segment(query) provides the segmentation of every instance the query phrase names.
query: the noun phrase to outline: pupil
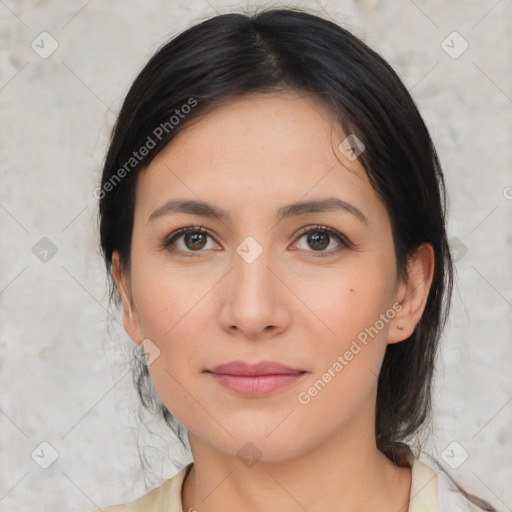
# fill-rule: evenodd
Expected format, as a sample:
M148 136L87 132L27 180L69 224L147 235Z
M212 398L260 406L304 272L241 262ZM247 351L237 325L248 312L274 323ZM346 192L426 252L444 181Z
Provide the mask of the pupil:
M188 234L189 240L191 237L192 241L192 244L195 245L198 243L200 244L201 240L201 236L204 239L204 235L200 233L196 233L192 234ZM201 244L199 248L203 247L201 246ZM204 242L204 240L202 241Z
M310 235L309 241L314 244L320 243L321 245L320 249L326 248L325 247L329 244L325 243L326 240L327 240L327 236L325 234L321 234L317 232ZM322 244L321 244L322 239L323 237L324 243Z

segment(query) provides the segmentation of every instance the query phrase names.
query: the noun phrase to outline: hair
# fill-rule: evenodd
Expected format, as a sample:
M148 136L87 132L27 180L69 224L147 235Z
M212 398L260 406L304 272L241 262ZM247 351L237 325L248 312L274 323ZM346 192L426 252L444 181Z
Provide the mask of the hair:
M128 92L114 126L103 169L99 199L100 242L110 286L110 300L118 307L120 298L111 273L112 254L117 250L124 270L129 270L137 175L181 130L215 107L246 94L290 91L318 96L345 133L355 135L365 146L359 158L369 180L389 214L399 277L406 278L408 261L422 242L431 243L435 255L433 279L423 315L409 338L400 343L388 344L378 380L375 429L377 448L398 466L407 466L410 448L404 441L418 432L432 414L432 385L439 338L449 313L454 271L446 233L446 193L443 175L433 142L412 97L390 65L377 53L346 29L317 15L296 9L265 9L253 14L233 13L218 15L194 25L161 46L145 65ZM183 444L185 431L156 395L146 366L134 358L134 382L143 407L156 409ZM495 510L492 506L460 489L465 496L485 510ZM137 150L144 147L152 149L138 154Z

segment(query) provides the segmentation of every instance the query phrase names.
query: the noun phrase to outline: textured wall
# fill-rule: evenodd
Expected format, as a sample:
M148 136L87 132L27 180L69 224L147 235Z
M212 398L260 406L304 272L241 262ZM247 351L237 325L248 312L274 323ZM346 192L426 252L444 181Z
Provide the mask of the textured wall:
M97 186L108 135L125 92L146 59L168 38L201 18L239 6L211 0L106 1L7 1L0 1L0 184L0 510L85 511L99 506L133 499L147 491L139 466L135 411L138 404L129 373L129 342L116 315L109 319L103 266L98 250L93 189ZM512 1L321 0L295 3L320 11L351 29L390 61L414 96L434 138L444 168L450 195L449 235L456 255L458 280L450 322L443 341L436 382L435 417L426 447L466 487L504 510L512 510L512 375L512 264ZM152 437L155 455L167 445L178 465L156 459L154 469L168 479L188 458L164 431L164 438Z

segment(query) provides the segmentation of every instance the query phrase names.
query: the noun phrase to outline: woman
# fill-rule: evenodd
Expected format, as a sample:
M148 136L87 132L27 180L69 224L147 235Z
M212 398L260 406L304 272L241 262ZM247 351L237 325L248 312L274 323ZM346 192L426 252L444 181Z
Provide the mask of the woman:
M342 510L419 511L494 510L490 505L462 490L446 474L420 461L406 442L419 430L431 414L431 386L438 341L449 310L453 273L445 227L445 195L443 175L430 136L406 88L386 62L352 34L333 23L298 9L266 10L252 16L237 14L219 15L190 28L159 49L133 83L116 122L98 191L101 244L112 286L111 299L122 302L124 326L131 339L146 351L136 382L141 399L147 406L154 386L167 424L190 444L193 461L172 478L131 504L106 507L106 511L219 511L227 508L246 510Z

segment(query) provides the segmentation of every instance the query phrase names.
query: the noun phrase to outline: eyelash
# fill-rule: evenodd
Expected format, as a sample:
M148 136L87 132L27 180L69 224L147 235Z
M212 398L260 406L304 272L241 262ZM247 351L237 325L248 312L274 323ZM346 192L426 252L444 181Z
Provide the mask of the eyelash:
M330 256L338 253L346 249L351 249L353 245L348 238L335 230L324 225L313 225L301 229L297 234L297 241L304 236L312 232L315 233L327 233L330 237L334 237L340 244L337 248L326 251L309 251L320 257ZM162 249L166 249L175 254L190 257L188 256L194 257L196 253L205 252L201 250L195 251L184 251L177 249L170 249L171 244L180 236L188 233L199 234L203 234L213 238L207 230L201 226L188 226L177 230L167 237L162 245Z

